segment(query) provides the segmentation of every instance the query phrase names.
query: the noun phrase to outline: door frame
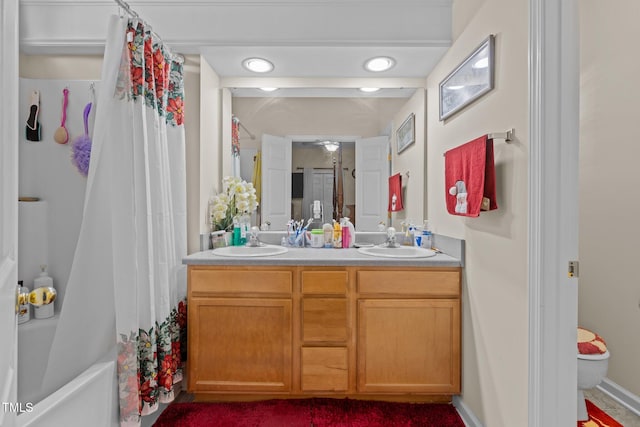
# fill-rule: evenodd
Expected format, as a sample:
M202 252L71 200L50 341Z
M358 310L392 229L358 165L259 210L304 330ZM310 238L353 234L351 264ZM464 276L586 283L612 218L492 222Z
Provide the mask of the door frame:
M0 60L2 64L0 75L0 89L3 95L3 101L0 105L0 160L2 175L0 182L0 276L4 276L7 286L13 285L12 291L17 284L18 222L18 160L19 119L18 115L19 95L19 7L18 0L0 0L0 23L2 21L0 37ZM12 353L8 361L8 366L1 366L0 379L4 380L7 374L7 384L0 384L0 396L3 402L17 402L17 327L13 297L7 300L2 294L0 307L3 311L0 315L3 327L11 331L10 336L5 336L6 329L2 329L2 336L14 344L9 346ZM15 426L17 413L4 410L0 416L0 424L10 427ZM4 287L5 283L0 283L0 289ZM7 319L13 319L13 327L11 322Z
M569 278L567 273L568 261L578 259L578 194L579 68L579 43L577 0L529 0L529 205L528 255L529 315L529 352L528 427L556 425L575 425L577 409L577 360L576 355L577 299L577 280Z

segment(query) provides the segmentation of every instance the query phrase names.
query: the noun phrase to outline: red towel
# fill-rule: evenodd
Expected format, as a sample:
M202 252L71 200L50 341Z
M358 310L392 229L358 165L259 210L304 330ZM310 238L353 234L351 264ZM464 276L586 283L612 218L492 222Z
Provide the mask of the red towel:
M388 211L391 212L395 212L400 211L404 209L402 199L402 177L400 173L399 173L389 177L389 189L388 196L389 194Z
M479 216L481 210L492 210L497 209L496 194L496 181L493 148L493 141L485 135L446 152L445 157L445 189L447 210L450 214L475 217Z

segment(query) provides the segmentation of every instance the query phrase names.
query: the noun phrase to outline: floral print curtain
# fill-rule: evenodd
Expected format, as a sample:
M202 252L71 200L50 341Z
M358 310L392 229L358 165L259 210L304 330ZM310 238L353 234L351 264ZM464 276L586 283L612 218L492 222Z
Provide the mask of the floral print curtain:
M186 272L181 262L186 253L186 190L184 120L184 91L183 64L140 19L119 18L118 25L110 26L104 61L112 61L117 72L113 73L113 102L104 114L110 118L109 131L114 172L111 191L118 194L117 206L113 212L112 228L115 313L117 339L120 422L122 426L137 426L141 424L141 417L157 410L160 403L171 402L175 398L174 385L181 380L186 347Z

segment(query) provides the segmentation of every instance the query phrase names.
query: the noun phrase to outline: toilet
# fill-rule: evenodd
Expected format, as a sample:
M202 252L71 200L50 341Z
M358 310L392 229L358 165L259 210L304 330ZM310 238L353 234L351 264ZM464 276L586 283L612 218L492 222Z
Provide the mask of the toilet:
M608 365L608 360L610 355L607 349L605 341L595 333L585 328L578 327L578 331L577 335L578 341L577 385L578 391L577 401L578 407L578 421L583 421L588 419L584 395L583 390L594 388L606 377Z

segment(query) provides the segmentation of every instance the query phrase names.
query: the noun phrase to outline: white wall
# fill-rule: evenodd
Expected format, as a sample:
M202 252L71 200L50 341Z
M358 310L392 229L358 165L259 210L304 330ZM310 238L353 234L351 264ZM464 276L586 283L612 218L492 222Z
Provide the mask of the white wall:
M80 80L20 79L19 116L23 124L28 116L31 91L38 90L40 94L40 106L38 118L41 129L41 141L33 142L25 140L24 123L21 127L19 146L19 196L38 197L44 203L20 202L19 229L19 280L24 280L24 285L33 290L33 281L39 274L41 264L46 264L48 273L53 279L58 295L55 305L57 312L62 306L80 229L87 178L81 174L71 162L73 141L84 134L83 112L87 103L92 103L89 119L89 133L93 128L96 100L95 95L99 89L99 81L95 80L96 92L90 90L91 80ZM62 92L66 87L69 91L66 126L70 141L66 144L57 144L52 138L61 121Z
M392 168L392 175L402 173L403 195L403 202L404 210L396 213L392 213L392 224L397 230L401 230L401 222L406 220L416 225L422 225L424 219L428 219L426 213L425 181L428 170L425 166L426 141L425 128L425 106L426 94L424 90L419 90L395 113L393 120L393 128L391 138ZM415 121L415 142L404 149L401 153L397 154L397 130L410 115L414 113Z
M635 82L640 74L640 60L637 54L637 43L640 38L640 27L637 20L640 15L640 4L635 0L617 0L604 3L593 0L579 1L581 41L580 114L580 182L579 252L580 266L579 291L579 324L595 331L604 338L611 353L607 377L636 395L640 395L640 334L640 287L637 270L640 229L636 224L640 203L637 179L632 172L638 170L637 160L640 156L640 129L637 125L640 88Z
M199 57L187 55L185 59L185 128L187 172L188 249L189 253L199 250L199 239L200 225L203 221L199 209L200 199L199 190L200 186L195 184L200 182L199 172L200 146L200 64ZM62 55L52 56L48 55L20 55L20 77L38 79L93 80L100 81L103 56L75 55L66 56Z
M528 310L527 266L528 117L528 2L524 0L486 0L477 10L463 16L473 16L445 56L427 79L427 167L429 178L427 185L428 217L436 232L466 240L466 263L463 281L463 401L484 425L493 427L526 426L528 421ZM513 127L517 138L510 145L498 140L495 144L498 210L482 213L477 219L449 215L446 211L445 200L443 152L489 132L501 132ZM496 87L478 101L444 122L438 120L438 84L490 34L496 34ZM464 12L456 7L456 14ZM477 7L473 1L468 7Z

